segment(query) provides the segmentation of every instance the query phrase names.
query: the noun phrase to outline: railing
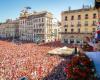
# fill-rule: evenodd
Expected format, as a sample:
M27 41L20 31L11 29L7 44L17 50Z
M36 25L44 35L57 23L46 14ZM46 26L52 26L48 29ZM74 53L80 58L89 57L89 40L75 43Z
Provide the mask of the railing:
M58 32L61 34L92 34L92 32Z

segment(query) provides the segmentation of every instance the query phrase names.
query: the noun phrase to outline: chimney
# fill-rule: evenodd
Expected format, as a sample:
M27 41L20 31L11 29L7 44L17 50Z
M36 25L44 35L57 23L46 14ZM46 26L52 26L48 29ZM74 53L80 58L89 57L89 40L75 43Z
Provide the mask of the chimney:
M90 10L92 8L90 4Z
M71 8L69 5L69 10L70 12Z
M83 5L83 10L84 8L84 3Z

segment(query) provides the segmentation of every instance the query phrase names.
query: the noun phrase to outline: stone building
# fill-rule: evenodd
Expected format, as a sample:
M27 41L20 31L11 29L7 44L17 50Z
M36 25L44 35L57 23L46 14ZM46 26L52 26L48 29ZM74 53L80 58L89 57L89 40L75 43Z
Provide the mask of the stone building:
M72 10L71 11L70 7L68 11L63 11L61 14L62 19L61 20L62 27L61 30L61 39L62 43L64 43L68 44L72 43L77 44L75 43L82 44L84 42L84 38L87 37L89 37L91 39L93 35L93 34L96 30L97 29L96 24L98 21L98 12L97 10L90 7L84 7L84 5L82 9Z

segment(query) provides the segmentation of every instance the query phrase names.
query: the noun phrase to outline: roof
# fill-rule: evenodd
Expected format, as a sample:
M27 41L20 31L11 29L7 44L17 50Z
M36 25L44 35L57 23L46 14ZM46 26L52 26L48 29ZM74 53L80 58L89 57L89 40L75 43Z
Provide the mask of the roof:
M64 11L61 13L70 13L79 12L86 11L95 10L97 9L91 8L81 8L83 9L79 9L73 10Z

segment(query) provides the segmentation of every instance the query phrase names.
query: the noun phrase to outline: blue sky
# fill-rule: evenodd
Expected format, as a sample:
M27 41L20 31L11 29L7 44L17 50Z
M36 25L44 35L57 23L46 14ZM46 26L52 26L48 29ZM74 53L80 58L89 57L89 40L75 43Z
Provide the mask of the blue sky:
M1 9L0 14L0 22L3 22L7 19L12 19L10 18L15 19L19 17L20 10L21 11L23 9L25 8L23 7L30 6L32 9L29 11L39 11L46 10L53 13L55 15L53 16L60 20L60 15L62 11L67 10L68 10L68 8L70 5L72 9L77 9L82 8L83 3L84 4L87 5L91 5L89 4L93 5L94 0L0 0L0 11Z

